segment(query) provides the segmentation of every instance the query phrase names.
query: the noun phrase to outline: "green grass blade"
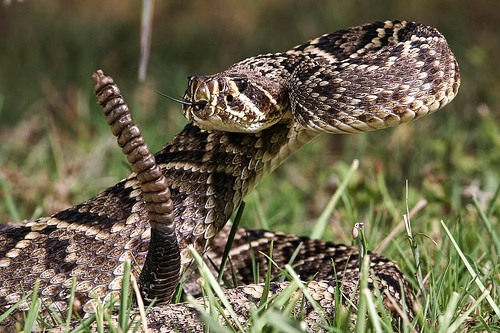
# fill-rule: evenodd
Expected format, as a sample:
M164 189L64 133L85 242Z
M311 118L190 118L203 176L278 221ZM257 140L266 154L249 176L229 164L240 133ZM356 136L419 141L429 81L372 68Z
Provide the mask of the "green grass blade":
M98 302L96 309L96 326L97 330L99 333L103 333L104 331L104 313L106 310L104 309L104 305L100 302ZM110 330L113 330L113 327L110 327Z
M184 293L183 284L185 284L181 281L176 288L174 295L172 299L172 304L176 304L181 302L185 294ZM188 279L187 277L186 282Z
M33 212L29 217L28 220L35 220L39 218L43 212L43 207L41 206L37 206Z
M22 298L6 311L0 315L0 324L13 312L17 309L19 305L27 299L31 294L31 293L24 295Z
M210 284L205 284L204 294L209 307L209 312L210 316L216 320L218 320L218 313L224 318L226 324L229 328L234 329L228 317L222 308L215 295L213 289ZM207 331L214 330L218 329L211 327L206 329ZM217 325L222 327L221 322Z
M224 305L227 310L237 326L240 331L244 332L243 327L239 320L239 319L231 305L225 295L219 284L215 278L211 273L207 266L204 262L201 256L193 249L190 250L196 263L200 271L200 273L205 280L215 292L219 298L220 303Z
M445 311L439 318L440 327L439 328L439 333L453 332L450 329L450 324L454 315L456 311L456 309L459 299L459 294L455 292L451 295L451 296Z
M282 314L290 314L290 317L296 320L303 320L305 316L304 309L306 301L305 297L301 294L297 293L290 298L290 300L282 312L284 313ZM299 300L300 302L300 306L298 306Z
M32 302L30 306L30 309L26 318L26 320L24 324L24 332L31 332L36 331L35 327L34 327L36 320L37 317L39 313L39 310L41 306L41 300L38 298Z
M238 281L237 272L234 268L231 261L230 260L231 267L231 271L232 285L235 287L239 286L238 285Z
M292 297L293 294L299 287L298 281L292 278L292 280L288 286L280 293L274 299L272 304L273 308L277 309L281 309L282 308L289 302Z
M221 325L222 324L218 321L217 317L211 316L212 312L209 314L206 309L197 302L192 296L188 296L187 300L197 311L202 321L207 324L208 327L210 327L211 331L215 332L226 333L230 333L233 332L229 329Z
M73 277L72 280L72 286L71 288L69 301L68 308L68 312L66 317L65 328L66 326L66 331L69 331L70 324L72 315L73 307L75 296L76 285L77 283L76 277Z
M367 301L366 297L360 297L358 302L357 319L355 327L355 333L364 333L366 330L366 322L365 320L367 312ZM369 263L369 255L364 257L362 262L360 274L360 291L368 289L368 285Z
M268 297L270 289L271 275L272 269L272 265L271 261L268 261L268 264L266 278L261 298L259 302L258 309L260 309L264 308L267 302ZM272 258L273 249L274 243L275 242L271 240L269 257Z
M482 293L488 293L488 292L465 256L456 242L451 233L443 221L442 219L440 222L449 238L459 255L473 279L476 284L479 288ZM486 297L490 305L493 309L499 319L500 319L500 309L493 299L490 297L489 293Z
M259 194L257 190L253 190L253 195L255 198L255 207L258 218L262 229L269 230L269 223L267 218L262 207Z
M120 299L120 303L118 317L118 322L119 326L122 330L126 330L128 319L127 313L130 284L131 263L129 259L124 262L124 271L123 275L121 292Z
M253 247L251 243L251 239L250 239L247 234L247 241L249 246L249 250L251 259L252 267L252 273L254 281L254 284L258 284L259 283L260 271L260 267L259 262L257 262L255 254Z
M487 323L486 322L483 317L479 316L478 318L479 322L483 325L484 329L489 333L492 333L496 333L500 332L500 327L498 326L497 325L497 329L493 332L493 330L491 329L489 324Z
M119 326L119 324L117 327L116 323L113 322L111 317L110 312L104 310L100 313L102 313L103 319L103 325L106 321L108 324L106 333L110 332L115 333L119 333L123 332ZM99 333L104 333L104 325L101 332L100 330ZM103 307L102 307L103 309L105 308ZM102 304L101 302L100 305Z
M500 241L497 234L493 228L489 219L487 216L481 208L478 201L476 197L473 197L473 203L481 219L484 223L496 249L497 255L500 255Z
M378 315L378 312L373 299L373 296L368 288L363 288L361 292L363 298L365 298L366 303L368 310L368 314L373 324L375 332L379 333L383 333L382 328L380 323L380 319ZM358 317L358 320L364 320L364 318L359 319Z
M41 305L41 301L38 297L39 286L40 280L36 280L34 288L30 298L32 298L31 303L30 309L26 318L24 325L24 332L32 332L34 329L34 325L36 321L39 311Z
M228 237L228 240L225 247L222 258L218 276L217 281L220 285L220 283L224 275L224 272L231 248L232 243L233 243L236 232L242 216L245 206L245 202L243 201L240 205L237 211L236 217L235 217L233 225L230 231L230 233Z
M90 332L90 326L97 318L96 314L94 313L89 317L82 321L80 325L75 328L71 333L75 333L86 332Z
M254 310L251 311L252 315L248 318L250 323L251 321L250 332L286 332L286 330L280 330L278 325L284 325L283 320L289 323L294 320L289 317L291 311L290 306L294 307L300 294L297 294L294 298L293 295L298 290L298 284L293 278L289 285L283 289L280 293L275 295L267 300L267 307L258 311ZM272 322L268 315L272 313L279 313L279 317L273 317ZM269 327L274 328L275 329L269 329Z
M355 172L359 166L359 162L356 158L352 163L350 168L345 178L338 189L334 193L320 216L316 222L309 238L315 239L319 239L323 234L328 222L329 218L333 212L338 202L345 190Z
M0 116L1 116L3 108L4 102L4 96L2 95L0 95Z
M392 216L394 221L397 221L400 217L400 215L399 211L396 207L391 197L387 188L387 187L384 175L381 171L377 175L377 182L379 190L383 197L384 203L387 208Z
M297 321L285 316L279 311L269 311L266 315L267 320L270 325L275 328L278 332L297 333L302 333L304 332L298 325Z
M0 188L2 188L5 196L5 202L10 215L14 221L21 221L20 215L17 209L11 194L10 188L7 182L4 178L0 176Z
M293 267L293 263L300 252L301 247L302 249L303 243L304 242L300 242L287 263L289 265ZM279 276L278 281L280 282L284 282L286 278L286 275L282 272Z
M306 285L302 282L300 278L290 265L286 265L285 268L287 272L291 275L293 279L297 284L306 298L310 303L319 316L320 316L325 323L329 322L323 308L322 308L312 296L307 289Z
M449 327L449 332L454 332L459 331L460 328L463 322L468 319L470 315L480 304L489 294L489 292L486 292L481 295L466 312L462 313Z
M496 204L497 199L500 194L500 183L499 183L496 189L494 194L489 203L486 215L487 217L491 217L493 213L496 206L495 204Z
M376 318L372 318L372 320L377 320L380 325L383 325L383 332L393 332L392 327L392 316L388 309L386 305L389 300L385 300L382 294L377 281L374 281L375 294L371 293L370 296L372 302L373 302L374 306L377 311ZM402 303L404 300L402 297Z

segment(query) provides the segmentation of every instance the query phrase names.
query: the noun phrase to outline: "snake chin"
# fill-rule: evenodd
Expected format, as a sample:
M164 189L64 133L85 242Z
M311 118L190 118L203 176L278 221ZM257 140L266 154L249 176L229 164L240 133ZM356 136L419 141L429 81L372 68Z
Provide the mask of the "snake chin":
M270 124L264 128L261 123L256 123L246 122L240 121L237 117L230 114L227 119L223 119L218 115L213 115L207 119L203 119L199 118L195 115L192 116L192 119L196 125L202 129L207 130L214 130L230 132L235 132L254 133L259 132L264 129L272 125Z

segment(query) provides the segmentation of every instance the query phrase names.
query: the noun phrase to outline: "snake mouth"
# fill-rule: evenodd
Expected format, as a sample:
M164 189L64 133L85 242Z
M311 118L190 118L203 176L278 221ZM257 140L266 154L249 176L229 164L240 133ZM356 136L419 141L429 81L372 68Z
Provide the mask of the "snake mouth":
M189 122L195 118L194 116L196 112L199 112L204 109L208 103L208 101L204 100L199 100L194 102L187 100L189 99L184 98L184 100L177 99L157 91L158 94L166 98L181 104L183 105L183 111L184 115Z
M183 108L183 114L188 121L192 121L198 119L207 119L215 114L216 98L219 92L219 86L217 81L201 75L196 75L188 78L188 87L184 95Z
M197 100L199 101L192 102L188 101L184 101L183 106L183 112L185 117L188 121L192 121L193 119L197 118L199 118L195 116L198 115L202 117L203 118L208 116L214 113L209 111L210 107L207 108L208 101L206 100Z

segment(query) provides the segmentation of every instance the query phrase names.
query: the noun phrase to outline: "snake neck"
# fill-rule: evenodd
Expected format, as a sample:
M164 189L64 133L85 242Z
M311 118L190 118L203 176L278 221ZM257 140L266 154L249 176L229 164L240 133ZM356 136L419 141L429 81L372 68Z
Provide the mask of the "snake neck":
M318 134L317 132L306 130L293 121L283 121L257 133L235 133L203 130L191 123L158 153L155 157L165 176L170 189L174 206L175 226L181 254L181 271L185 270L192 260L190 245L201 254L208 249L210 241L225 224L246 195L259 184L263 177L277 168L283 161Z

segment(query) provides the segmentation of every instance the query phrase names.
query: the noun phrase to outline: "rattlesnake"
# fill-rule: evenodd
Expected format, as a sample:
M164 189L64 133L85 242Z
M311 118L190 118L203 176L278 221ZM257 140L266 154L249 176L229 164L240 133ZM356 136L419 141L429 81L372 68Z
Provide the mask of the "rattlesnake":
M10 308L40 278L40 297L50 308L66 311L72 276L77 276L76 297L80 301L82 314L93 312L96 300L108 300L120 289L125 259L132 259L135 276L144 265L140 280L142 296L148 302L157 297L158 304L168 303L179 277L189 266L192 260L191 247L200 253L206 252L218 232L227 233L224 225L245 197L265 175L273 171L291 154L322 132L337 133L352 133L390 127L422 117L441 108L455 97L460 83L458 65L443 36L433 28L410 22L388 21L354 27L317 38L284 53L260 55L235 64L225 71L211 76L191 76L182 102L185 117L191 122L155 156L156 164L143 142L132 142L137 136L135 130L129 131L131 119L120 116L128 112L116 84L98 72L96 90L114 134L129 133L118 138L131 163L147 163L135 167L132 175L88 201L48 217L26 222L23 226L7 228L0 233L0 309ZM300 276L305 280L320 271L316 279L332 279L331 259L339 272L345 271L348 293L355 294L359 270L356 249L312 240L302 239L304 245L297 259ZM373 253L370 257L372 272L382 287L401 299L400 281L406 286L403 276L392 262ZM166 311L165 327L187 328L201 324L185 320L194 316L194 311L184 304L156 307L148 317L153 326L161 321L158 316ZM296 236L248 230L254 247L268 247L271 239L281 240L276 261L284 264L298 242ZM258 296L259 286L250 285L235 290L230 298L235 304L247 304ZM329 315L333 313L327 297L330 282L312 282ZM235 249L233 261L243 269L246 262ZM245 231L239 231L237 249L245 248ZM215 250L222 248L223 236L213 243ZM133 150L140 146L146 148L132 158ZM19 308L25 310L29 303L25 301ZM12 325L12 318L0 325ZM273 290L279 290L282 285L276 284Z

